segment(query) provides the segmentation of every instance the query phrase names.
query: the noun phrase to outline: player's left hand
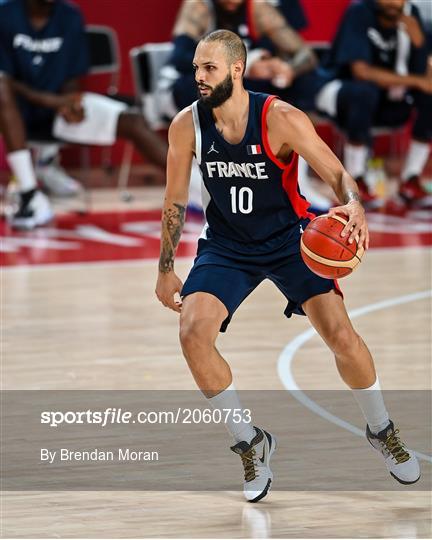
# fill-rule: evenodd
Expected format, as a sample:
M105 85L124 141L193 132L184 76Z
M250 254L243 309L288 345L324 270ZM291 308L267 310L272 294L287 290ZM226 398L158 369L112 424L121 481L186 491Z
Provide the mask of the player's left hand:
M348 221L341 233L342 238L349 234L349 243L352 243L358 236L358 245L359 249L362 245L365 249L369 249L369 233L364 209L360 202L356 201L351 201L345 205L331 208L328 213L329 216L333 216L337 214L342 214L348 217Z

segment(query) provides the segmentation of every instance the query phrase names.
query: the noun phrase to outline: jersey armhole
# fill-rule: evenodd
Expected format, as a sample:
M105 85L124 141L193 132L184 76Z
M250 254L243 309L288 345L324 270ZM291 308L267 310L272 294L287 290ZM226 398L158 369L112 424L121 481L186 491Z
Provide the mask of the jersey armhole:
M198 109L198 103L196 100L192 105L192 115L194 127L195 135L195 155L198 165L201 164L202 144L201 132L199 116Z
M272 102L276 99L278 99L277 96L271 95L267 97L262 110L261 121L261 127L262 139L265 150L267 155L280 169L285 170L291 166L294 161L294 156L295 154L294 149L291 153L290 158L288 163L284 163L277 158L273 153L270 147L268 138L267 119L267 113L270 106Z

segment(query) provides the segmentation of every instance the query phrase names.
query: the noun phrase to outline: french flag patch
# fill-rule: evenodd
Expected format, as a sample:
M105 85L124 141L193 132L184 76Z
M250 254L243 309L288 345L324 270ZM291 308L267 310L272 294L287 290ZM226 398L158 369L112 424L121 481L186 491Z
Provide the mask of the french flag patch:
M247 151L248 155L253 155L262 154L261 145L247 145Z

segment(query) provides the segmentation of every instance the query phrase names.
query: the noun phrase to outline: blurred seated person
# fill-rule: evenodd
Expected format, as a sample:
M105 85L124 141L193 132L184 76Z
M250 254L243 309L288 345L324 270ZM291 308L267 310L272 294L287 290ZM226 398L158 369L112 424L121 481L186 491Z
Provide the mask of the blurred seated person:
M249 90L274 94L304 110L314 110L314 91L317 87L315 68L318 60L311 48L306 45L298 34L287 22L281 12L265 0L184 0L175 24L173 32L174 49L169 62L169 67L162 70L162 86L171 84L175 106L170 112L171 116L197 99L197 90L192 65L196 45L203 36L216 28L234 31L243 38L248 50L245 85Z
M78 78L85 75L88 69L87 39L81 14L78 8L65 0L11 0L0 6L0 132L4 138L9 166L17 182L20 193L20 207L11 220L11 225L16 228L30 229L48 222L54 217L48 198L38 189L30 151L27 145L28 140L58 140L86 144L111 145L119 138L130 140L143 157L161 167L165 167L167 144L150 130L141 114L128 110L125 104L97 94L79 92Z
M423 186L420 179L429 155L432 136L432 77L427 72L427 47L422 23L418 9L406 0L360 0L348 7L332 46L323 74L328 80L319 93L316 102L318 109L334 118L338 126L346 132L348 139L344 149L344 166L357 181L364 204L372 208L378 206L378 201L365 182L368 148L371 144L371 130L372 126L393 127L402 126L410 119L412 112L416 113L409 150L402 171L398 196L389 201L389 209L404 211L408 206L427 206L431 204L431 198Z

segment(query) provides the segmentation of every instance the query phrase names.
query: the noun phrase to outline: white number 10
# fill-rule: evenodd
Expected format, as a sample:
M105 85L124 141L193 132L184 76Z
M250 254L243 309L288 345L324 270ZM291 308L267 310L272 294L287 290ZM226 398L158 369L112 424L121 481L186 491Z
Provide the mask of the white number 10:
M238 210L244 214L248 214L252 212L253 204L253 192L251 188L245 187L240 188L237 195L237 186L232 186L230 190L231 198L232 212L237 214L237 198L238 200Z

